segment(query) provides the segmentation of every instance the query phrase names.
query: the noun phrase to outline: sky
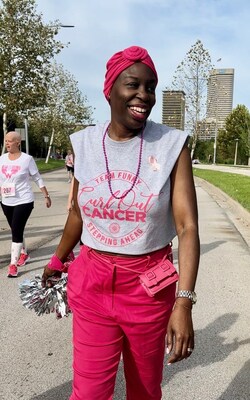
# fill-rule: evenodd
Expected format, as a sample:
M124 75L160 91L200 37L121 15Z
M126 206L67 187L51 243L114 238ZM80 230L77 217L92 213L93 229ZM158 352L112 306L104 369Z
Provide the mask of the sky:
M171 0L36 0L37 11L43 14L43 20L46 24L56 20L65 25L74 25L74 28L61 28L57 38L64 43L70 42L67 48L63 49L56 61L62 64L66 70L70 72L78 82L79 88L88 100L87 104L93 108L93 123L102 123L110 118L109 106L103 95L103 86L106 64L108 60L114 53L132 45L136 45L146 48L154 61L158 73L159 81L156 92L157 102L151 113L150 118L157 122L162 122L162 90L170 86L175 70L192 46L199 39L210 55L215 68L235 68L233 108L242 103L250 110L250 75L249 71L250 59L250 0Z

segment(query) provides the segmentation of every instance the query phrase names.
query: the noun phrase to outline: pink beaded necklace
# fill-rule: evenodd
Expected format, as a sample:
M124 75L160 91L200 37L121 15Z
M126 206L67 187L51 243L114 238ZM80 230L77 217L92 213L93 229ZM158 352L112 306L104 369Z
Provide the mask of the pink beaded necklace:
M131 192L135 185L137 181L140 172L142 157L143 140L144 126L141 133L140 148L139 154L137 171L135 175L135 178L130 188L124 192L121 196L116 196L113 191L112 189L111 182L111 174L110 172L108 160L107 153L105 145L105 139L110 127L110 124L109 124L103 136L102 144L103 148L103 152L105 160L107 176L108 178L108 184L110 193L114 198L119 200L124 198L128 195L127 194Z

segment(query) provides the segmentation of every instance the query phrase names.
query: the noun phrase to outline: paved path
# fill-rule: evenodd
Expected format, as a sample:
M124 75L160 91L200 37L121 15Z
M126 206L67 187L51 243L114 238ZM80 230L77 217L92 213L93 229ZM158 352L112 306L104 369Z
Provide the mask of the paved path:
M62 169L49 173L43 174L44 181L52 200L52 206L48 209L46 208L44 198L42 194L35 184L33 184L35 195L35 206L26 226L25 235L27 244L30 250L33 250L50 241L61 233L67 217L67 209L66 211L67 198L70 186L67 182L67 177L66 170ZM0 208L0 267L9 262L10 242L10 231L6 220Z
M225 166L210 164L194 164L193 167L200 169L206 169L224 172L234 173L235 174L239 174L243 175L250 176L250 167L246 166L245 167L237 166Z
M196 186L199 206L201 247L201 258L199 278L197 284L198 302L194 309L194 320L196 332L196 345L194 353L190 359L169 367L165 363L163 384L163 400L250 400L249 372L250 368L249 307L250 249L244 237L244 229L237 228L232 218L232 212L218 204L218 195L208 193L209 188L203 186L202 181L196 180ZM10 235L0 212L0 293L0 338L1 342L0 357L0 400L68 400L71 389L71 317L56 321L54 314L40 317L22 307L18 294L18 283L41 272L54 250L59 240L58 233L62 228L67 215L66 210L66 202L69 186L66 182L65 170L43 175L52 197L53 205L49 211L45 209L41 195L37 193L36 207L29 221L26 231L27 241L31 250L32 261L22 269L22 274L16 279L6 279L6 264ZM124 378L120 367L117 379L115 400L125 399Z

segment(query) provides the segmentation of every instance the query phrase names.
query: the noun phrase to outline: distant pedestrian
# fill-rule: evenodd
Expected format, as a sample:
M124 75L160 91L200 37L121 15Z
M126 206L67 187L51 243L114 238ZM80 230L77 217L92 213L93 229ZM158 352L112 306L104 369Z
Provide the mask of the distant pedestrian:
M68 174L68 183L71 183L74 173L74 162L73 155L71 151L72 150L68 150L65 159L65 164Z
M208 162L211 163L212 163L212 155L210 153L208 157Z
M2 201L1 206L11 229L12 236L10 265L8 267L8 277L12 278L18 276L18 267L25 265L30 258L26 248L24 236L24 230L28 219L34 207L34 196L30 181L30 177L37 184L45 198L45 204L48 209L51 205L51 199L40 175L33 157L25 153L21 152L20 148L21 142L21 135L17 132L13 131L6 134L5 141L7 153L3 154L0 158L0 184Z

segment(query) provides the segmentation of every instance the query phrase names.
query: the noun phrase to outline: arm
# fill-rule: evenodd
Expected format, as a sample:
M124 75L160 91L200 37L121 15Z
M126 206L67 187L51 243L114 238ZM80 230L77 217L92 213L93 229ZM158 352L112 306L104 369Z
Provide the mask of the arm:
M194 290L198 270L200 250L198 228L198 218L197 203L193 177L191 159L189 150L185 144L171 175L172 206L178 239L178 253L179 277L178 290ZM194 349L194 335L192 319L192 302L187 298L177 298L175 306L170 318L167 330L167 352L173 351L168 361L170 364L181 360L188 357L191 353L186 350L189 348Z
M29 172L32 179L39 188L43 195L45 199L45 203L47 208L51 207L51 200L46 187L44 184L43 180L39 172L36 164L33 158L33 157L30 158L29 167Z
M70 189L68 197L67 206L67 210L70 211L72 210L73 204L73 194L74 180L74 176L71 182Z
M62 263L65 261L69 253L73 250L75 246L79 241L81 236L82 228L82 220L80 211L77 200L78 188L78 181L74 178L73 195L73 206L68 216L61 239L57 248L55 254ZM44 286L47 279L52 276L57 274L59 272L45 266L43 276L42 278Z

